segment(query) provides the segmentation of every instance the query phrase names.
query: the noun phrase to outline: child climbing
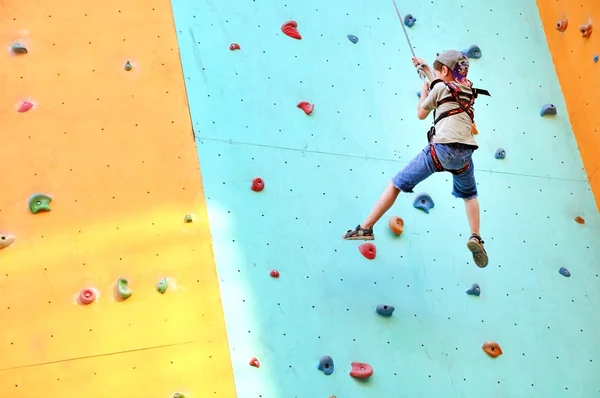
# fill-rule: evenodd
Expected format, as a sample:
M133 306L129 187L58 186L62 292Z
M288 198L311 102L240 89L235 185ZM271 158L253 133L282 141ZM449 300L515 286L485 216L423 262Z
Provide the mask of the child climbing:
M448 50L438 55L433 65L433 75L430 67L421 59L416 57L411 58L414 66L422 69L431 83L424 82L417 110L417 117L423 121L433 111L433 125L427 134L428 145L393 177L366 219L353 230L350 230L342 237L347 240L374 240L373 227L386 212L391 208L400 192L412 192L417 185L435 172L447 171L453 174L453 195L464 200L468 220L471 231L471 235L466 246L471 251L475 264L482 268L487 266L488 258L480 232L480 214L472 155L478 147L473 134L474 126L474 114L473 103L478 94L489 95L488 91L472 88L472 82L467 79L469 61L460 51Z

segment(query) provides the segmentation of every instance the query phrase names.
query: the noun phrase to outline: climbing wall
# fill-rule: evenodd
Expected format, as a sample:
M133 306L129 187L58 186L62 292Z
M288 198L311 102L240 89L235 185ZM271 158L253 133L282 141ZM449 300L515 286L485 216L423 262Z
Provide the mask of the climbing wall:
M432 63L437 52L451 48L462 50L476 43L484 56L472 60L470 76L477 86L490 90L492 98L480 97L476 105L480 148L474 156L482 213L482 231L491 260L487 269L476 268L465 245L469 232L462 202L452 197L450 175L436 174L416 189L430 194L436 205L428 215L412 206L415 195L402 194L389 214L375 227L377 256L370 262L357 249L360 243L343 241L340 236L363 220L390 178L424 147L429 121L419 121L415 115L420 82L411 63L410 52L392 2L348 0L286 2L238 0L202 1L173 0L175 21L204 187L238 397L251 397L507 397L584 397L600 395L600 349L595 341L600 329L594 310L600 303L600 221L577 147L534 0L429 2L399 2L400 12L413 14L417 23L407 30L417 54ZM366 382L348 376L353 361L368 363L375 372ZM402 216L405 230L399 238L388 232L387 216ZM320 356L332 356L335 371L328 376L316 369ZM497 342L504 353L493 360L481 348L489 339ZM301 41L285 35L280 27L289 20L296 21ZM392 317L381 317L374 312L379 303L396 306ZM540 117L540 108L549 103L556 105L557 115ZM303 100L315 105L309 116L296 106ZM250 190L255 176L264 179L263 191ZM474 283L480 284L480 297L464 293ZM498 148L505 149L506 159L494 158ZM563 266L572 273L568 278L557 272ZM270 277L271 270L279 271L279 278ZM255 357L261 367L249 365ZM356 35L356 45L346 35Z
M191 397L235 396L231 366L204 198L169 2L164 0L90 2L62 1L57 3L5 1L0 7L0 41L5 47L0 59L3 74L0 107L3 169L0 200L0 228L5 238L14 235L14 243L0 252L0 396L24 398L53 397L170 397L179 392ZM27 199L36 192L51 196L50 211L31 214ZM115 292L116 281L124 276L133 295L123 301ZM77 295L86 288L96 292L96 301L82 306ZM169 284L164 294L157 293L156 284L165 277ZM15 54L10 48L14 42L26 47L27 53ZM24 103L33 105L26 113L17 111ZM193 214L193 223L184 223L185 214ZM127 60L133 68L125 71Z
M546 1L538 1L540 13L557 74L562 88L567 106L566 109L570 118L575 136L578 142L583 161L597 204L600 204L600 138L598 131L600 127L600 116L597 111L600 106L600 98L589 89L600 87L599 59L600 53L598 33L593 34L593 29L600 18L600 3L593 1L567 1L562 0L554 2ZM591 35L587 34L586 25L592 26Z

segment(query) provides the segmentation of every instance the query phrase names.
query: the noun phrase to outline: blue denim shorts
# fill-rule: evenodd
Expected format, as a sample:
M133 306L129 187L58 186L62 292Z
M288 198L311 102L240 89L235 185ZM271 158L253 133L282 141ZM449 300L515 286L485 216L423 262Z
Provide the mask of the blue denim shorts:
M457 175L452 174L453 178L453 189L452 193L455 197L463 199L471 199L477 197L477 189L474 174L474 167L472 157L473 149L452 147L447 145L433 143L438 158L443 167L448 170L457 170L469 163L469 168L465 171ZM432 159L429 145L428 145L401 170L392 178L394 186L404 192L412 192L416 186L430 176L436 171L434 163Z

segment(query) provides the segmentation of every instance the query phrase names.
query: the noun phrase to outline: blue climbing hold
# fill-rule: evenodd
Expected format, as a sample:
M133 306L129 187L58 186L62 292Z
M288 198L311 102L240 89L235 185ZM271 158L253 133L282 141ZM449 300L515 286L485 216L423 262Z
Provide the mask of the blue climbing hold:
M562 267L559 269L559 273L564 276L566 277L570 277L571 275L570 271L565 268L566 267Z
M506 153L504 149L502 148L498 148L495 154L495 158L498 159L504 159L506 155Z
M329 356L322 356L319 361L318 368L321 371L326 375L330 375L332 374L334 370L334 366L333 359Z
M418 91L417 94L418 97L421 98L421 91Z
M404 24L409 27L413 27L416 22L418 20L411 15L411 14L407 14L404 18Z
M551 115L556 115L557 113L557 111L555 105L551 104L547 104L542 107L540 112L540 116Z
M466 291L467 294L472 295L479 296L481 292L480 286L476 283L474 283L471 287L471 288Z
M595 55L593 59L594 62L597 63L599 59L599 56L597 55Z
M478 59L481 58L482 54L481 49L476 45L472 45L467 49L462 51L462 54L468 58Z
M376 308L377 315L378 314L382 316L388 317L392 315L396 307L389 305L379 304Z
M357 36L353 35L347 35L347 38L354 44L356 44L358 41L359 40Z
M425 213L429 214L430 209L431 209L435 206L434 202L430 196L426 193L420 193L415 199L413 205L416 208L424 211Z

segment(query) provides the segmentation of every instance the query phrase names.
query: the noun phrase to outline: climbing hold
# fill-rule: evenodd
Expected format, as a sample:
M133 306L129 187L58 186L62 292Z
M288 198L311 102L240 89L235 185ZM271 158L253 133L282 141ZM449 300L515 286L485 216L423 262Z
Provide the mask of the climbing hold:
M9 246L13 243L15 239L14 236L10 235L0 235L0 249L3 249Z
M365 243L361 245L360 245L358 249L364 257L370 260L371 260L375 259L376 255L376 248L374 244L372 243Z
M574 219L574 221L580 224L585 224L585 219L580 216L576 216Z
M418 98L421 98L421 91L418 91L417 94Z
M24 54L28 53L28 51L26 47L18 43L14 43L11 47L12 52L18 54Z
M556 22L555 27L560 33L565 32L568 26L568 21L569 20L566 19Z
M557 110L554 104L547 104L542 107L540 112L540 116L551 115L555 115L557 114Z
M471 128L472 134L477 135L478 135L478 130L476 126L476 124L474 121L471 126Z
M349 374L353 377L362 379L370 377L373 373L373 368L369 365L365 363L356 362L352 362L351 365L352 368Z
M481 58L482 57L482 53L480 48L476 45L472 45L467 49L462 51L462 54L468 58L477 59Z
M597 55L595 55L593 59L594 62L597 63L599 59L599 56Z
M236 43L232 43L229 48L230 48L231 51L238 50L242 49L241 48L240 45Z
M395 234L399 236L403 233L404 222L402 218L397 216L391 216L389 220L388 224L391 231Z
M304 101L297 103L297 107L301 109L308 115L310 115L312 112L314 108L314 104Z
M271 270L270 272L270 276L274 278L279 278L280 274L278 270Z
M185 398L185 395L182 393L175 393L172 398Z
M160 279L156 286L157 291L162 294L164 294L166 291L168 287L168 280L166 277Z
M258 368L260 367L260 364L257 358L253 357L253 359L252 357L249 363L251 367L252 366Z
M498 159L504 159L506 155L506 153L504 149L502 148L498 148L495 154L495 158Z
M480 296L481 291L480 287L477 283L473 283L473 284L470 289L469 289L465 292L470 295Z
M18 111L20 113L24 113L31 109L33 106L33 104L31 102L25 101L19 106Z
M261 178L257 177L252 180L251 189L256 192L259 192L263 190L265 185L263 180Z
M118 279L117 284L117 291L120 297L124 299L126 299L130 297L132 293L130 289L128 287L128 281L124 278L122 277Z
M126 71L130 71L132 69L132 65L131 65L130 61L127 61L125 64L124 68Z
M192 214L186 214L184 217L184 221L185 223L189 223L193 222L193 218Z
M376 313L382 316L387 317L391 316L393 313L395 309L395 307L391 305L387 305L381 304L376 307Z
M494 341L488 341L483 344L482 349L489 355L494 358L502 354L502 350L498 344Z
M39 193L40 194L33 194L29 199L29 208L31 213L35 214L41 211L51 211L50 207L51 197L47 195Z
M82 290L79 295L79 300L82 304L86 304L86 305L91 303L95 300L96 296L95 292L91 289L87 288Z
M413 205L416 208L422 210L426 213L429 214L429 212L435 205L431 197L426 193L420 193L415 199Z
M300 40L303 38L297 29L297 22L293 21L289 21L285 23L284 23L281 27L282 32L288 36L298 40Z
M329 356L322 356L319 361L318 368L321 371L326 375L330 375L333 373L334 369L334 364L333 359Z
M570 277L571 275L570 271L564 267L562 267L559 269L559 273L564 276L566 277Z
M579 30L583 38L588 38L591 36L592 32L593 29L591 24L584 24L579 27Z
M347 38L354 44L356 44L358 41L359 40L357 36L353 35L347 35Z
M411 15L411 14L407 14L404 18L404 24L409 27L413 27L416 22L418 20Z

